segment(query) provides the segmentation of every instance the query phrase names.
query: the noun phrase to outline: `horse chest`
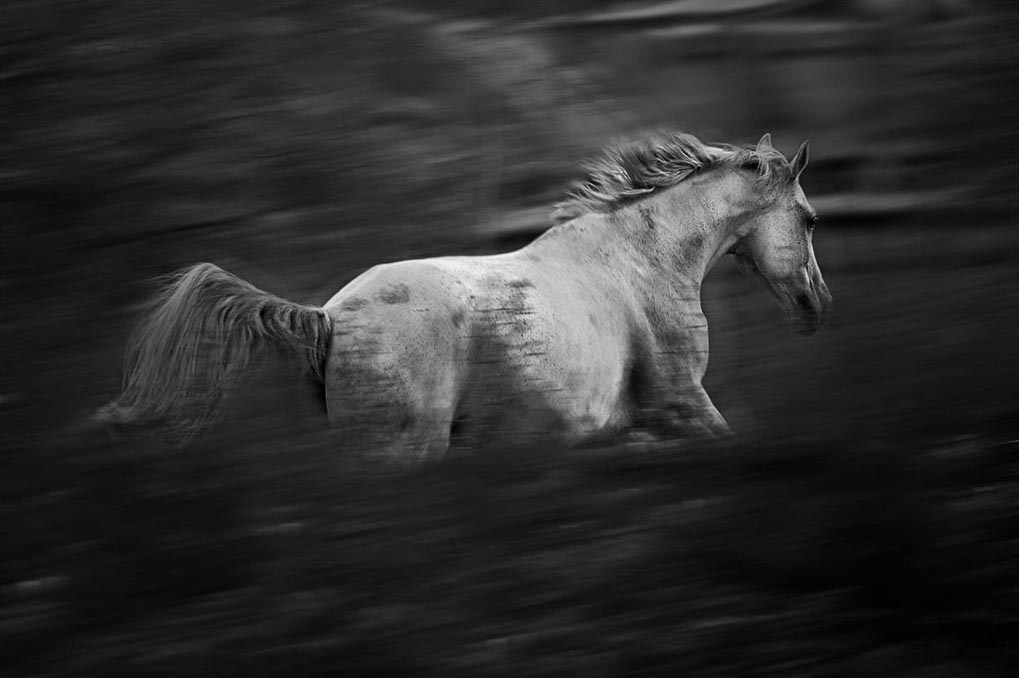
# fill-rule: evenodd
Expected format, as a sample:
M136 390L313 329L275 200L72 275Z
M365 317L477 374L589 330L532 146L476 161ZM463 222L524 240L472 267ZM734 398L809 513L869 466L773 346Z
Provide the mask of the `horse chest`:
M702 314L685 317L683 322L653 328L635 340L630 390L633 399L643 406L647 406L677 391L700 385L707 368L709 355L707 323Z

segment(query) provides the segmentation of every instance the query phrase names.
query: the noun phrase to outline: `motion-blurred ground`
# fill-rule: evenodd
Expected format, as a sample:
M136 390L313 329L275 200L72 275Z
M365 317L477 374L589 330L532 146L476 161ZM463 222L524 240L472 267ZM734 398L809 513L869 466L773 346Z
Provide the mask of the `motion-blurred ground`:
M417 675L1003 675L1015 658L1017 594L1017 370L1015 6L988 2L853 2L833 11L813 2L542 3L541 13L504 2L456 3L439 14L428 3L180 2L155 10L131 2L7 2L0 10L0 79L4 105L0 173L3 224L0 503L0 672L14 676L401 673ZM155 275L206 259L286 298L318 304L371 264L416 256L495 251L525 241L577 171L579 160L612 138L659 125L681 127L710 140L751 141L769 129L788 151L809 135L815 144L804 187L823 216L814 245L837 304L828 328L809 340L787 331L768 297L723 263L705 288L713 344L707 389L745 441L724 449L468 450L408 477L345 456L341 432L326 432L318 404L286 364L270 363L238 397L228 419L198 445L176 452L149 439L82 433L81 421L117 391L124 340Z

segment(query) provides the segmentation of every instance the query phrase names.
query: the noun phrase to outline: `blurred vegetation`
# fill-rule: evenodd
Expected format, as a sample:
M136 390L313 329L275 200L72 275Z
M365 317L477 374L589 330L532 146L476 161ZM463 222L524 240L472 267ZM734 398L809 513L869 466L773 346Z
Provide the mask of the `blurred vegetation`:
M386 669L414 675L1004 675L1015 659L1017 592L1017 369L1015 4L971 1L662 3L653 22L639 17L651 3L472 3L260 1L173 2L159 7L112 0L12 0L1 5L0 288L3 358L0 364L0 674L53 676L377 673ZM408 477L344 455L342 432L328 432L316 399L286 364L267 363L216 431L186 451L167 449L143 436L113 439L80 426L90 412L117 392L124 339L155 276L199 260L211 260L265 289L295 300L320 304L360 271L382 261L446 253L485 253L527 239L586 156L612 138L666 123L714 140L751 141L768 129L785 149L811 136L815 153L804 186L824 216L814 246L837 303L829 327L810 340L788 332L767 297L723 264L705 286L713 343L707 390L745 440L728 448L466 450Z

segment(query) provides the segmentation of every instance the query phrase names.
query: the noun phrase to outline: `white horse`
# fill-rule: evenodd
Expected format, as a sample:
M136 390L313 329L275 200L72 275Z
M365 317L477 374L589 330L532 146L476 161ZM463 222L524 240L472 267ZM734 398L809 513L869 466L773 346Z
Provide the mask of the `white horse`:
M689 135L672 132L609 151L591 167L588 177L556 210L554 226L522 250L493 256L429 258L375 266L349 283L322 307L301 305L267 294L213 265L200 263L174 276L129 343L123 395L99 411L106 422L163 424L186 440L213 419L259 349L273 347L295 356L323 386L330 424L345 431L350 445L400 461L443 456L452 439L510 441L538 435L575 443L637 431L672 437L728 435L729 429L701 384L708 362L708 329L700 303L702 279L726 253L773 294L796 330L809 335L821 327L832 303L811 246L816 216L797 181L809 161L805 142L790 163L764 136L754 148L706 144Z

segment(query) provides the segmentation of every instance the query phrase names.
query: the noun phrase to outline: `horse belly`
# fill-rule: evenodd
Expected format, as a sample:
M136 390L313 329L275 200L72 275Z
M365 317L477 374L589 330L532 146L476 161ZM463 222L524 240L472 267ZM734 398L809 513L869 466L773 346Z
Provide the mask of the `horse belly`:
M484 437L498 439L550 438L573 443L625 426L625 357L621 348L604 341L592 346L589 337L572 338L551 323L547 327L532 315L524 326L503 323L500 327L509 329L493 340L483 332L473 334L475 344L465 386L462 410L468 422L483 423Z
M561 413L565 425L564 436L571 441L578 441L625 426L626 414L624 404L625 379L622 356L601 354L591 356L592 360L581 363L574 361L564 364L550 393L549 404Z

